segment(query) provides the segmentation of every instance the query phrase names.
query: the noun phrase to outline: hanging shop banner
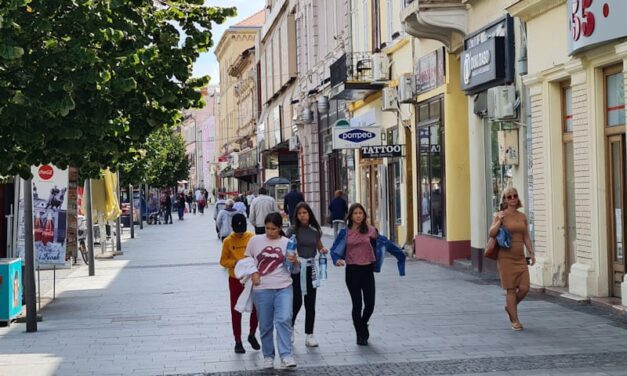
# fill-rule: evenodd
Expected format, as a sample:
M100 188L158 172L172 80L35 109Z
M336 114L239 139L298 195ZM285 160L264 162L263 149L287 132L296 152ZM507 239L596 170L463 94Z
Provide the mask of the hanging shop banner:
M36 167L32 167L33 220L35 260L38 264L65 265L67 229L67 205L66 194L68 190L69 181L68 170L63 170L51 165L43 165ZM19 203L18 254L23 260L25 256L24 204L23 194L21 192Z
M338 127L333 129L333 149L357 149L366 146L376 146L381 144L381 131L379 127Z
M360 149L361 154L361 158L367 159L374 158L383 158L402 157L402 145L380 145L378 146L365 146Z
M568 39L570 55L574 54L583 50L609 41L627 36L627 24L624 19L627 12L627 1L623 0L609 0L601 1L579 0L569 0L568 13L569 26L570 34Z
M416 93L417 95L434 89L444 84L445 80L445 51L443 47L424 56L418 59L415 66Z

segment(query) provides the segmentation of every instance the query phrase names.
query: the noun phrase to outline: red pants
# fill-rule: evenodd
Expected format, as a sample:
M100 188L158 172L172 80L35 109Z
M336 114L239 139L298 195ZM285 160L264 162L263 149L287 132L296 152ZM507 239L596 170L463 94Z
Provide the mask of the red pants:
M235 310L234 308L236 304L239 297L243 291L244 287L238 279L229 276L230 305L231 309L232 324L233 334L236 342L241 342L241 313ZM250 334L254 335L256 331L258 326L258 322L255 308L253 305L253 310L250 317Z

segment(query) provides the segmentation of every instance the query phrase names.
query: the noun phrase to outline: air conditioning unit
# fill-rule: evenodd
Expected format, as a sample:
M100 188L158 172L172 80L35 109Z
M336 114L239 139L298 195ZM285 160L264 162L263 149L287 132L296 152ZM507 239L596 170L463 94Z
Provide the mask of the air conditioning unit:
M289 151L299 151L300 146L298 140L298 136L294 135L289 138L289 140L288 147Z
M404 74L399 78L398 95L398 99L400 103L415 103L413 78L411 74Z
M396 111L398 110L396 94L396 88L391 87L387 87L383 89L382 102L383 102L382 107L382 111Z
M515 87L511 85L499 86L488 89L487 100L488 117L497 120L504 120L511 119L516 117L516 94Z
M389 60L387 55L383 53L375 53L372 55L373 73L373 81L389 81Z

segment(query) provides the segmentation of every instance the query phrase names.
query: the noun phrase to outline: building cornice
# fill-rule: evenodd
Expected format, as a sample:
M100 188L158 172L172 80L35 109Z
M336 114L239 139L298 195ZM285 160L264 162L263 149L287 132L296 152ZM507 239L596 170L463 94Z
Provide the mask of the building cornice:
M518 17L525 21L531 20L544 13L552 9L565 4L567 0L521 0L506 9L511 16Z

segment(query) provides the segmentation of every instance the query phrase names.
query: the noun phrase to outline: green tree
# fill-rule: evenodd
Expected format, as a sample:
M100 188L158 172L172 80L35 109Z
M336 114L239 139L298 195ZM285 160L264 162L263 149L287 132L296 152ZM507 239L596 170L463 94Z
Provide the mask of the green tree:
M191 78L193 62L213 44L211 29L212 23L222 23L226 18L235 14L235 9L203 6L205 0L0 0L0 154L0 175L20 174L24 177L30 176L30 166L42 163L53 163L61 167L72 165L79 167L82 174L96 176L102 167L114 168L137 153L152 132L164 126L176 124L181 117L180 110L202 105L198 88L208 83L208 77Z
M122 164L121 178L123 187L131 184L146 183L155 187L168 187L175 186L179 180L188 179L191 162L185 153L185 145L183 137L178 133L166 127L161 127L150 135L142 147L133 158Z

